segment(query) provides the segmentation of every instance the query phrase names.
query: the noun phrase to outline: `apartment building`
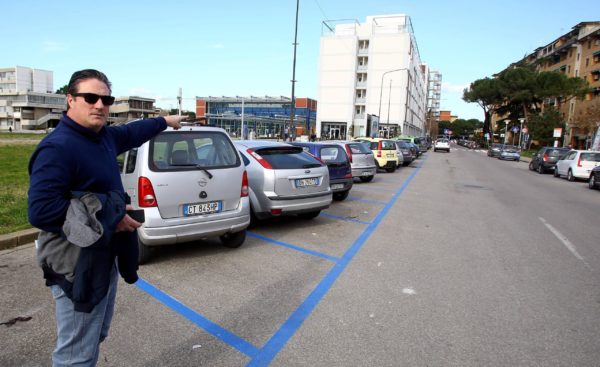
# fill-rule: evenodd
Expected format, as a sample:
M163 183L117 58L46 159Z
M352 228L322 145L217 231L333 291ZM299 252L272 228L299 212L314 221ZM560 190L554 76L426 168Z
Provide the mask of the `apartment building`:
M294 137L304 135L312 135L315 131L315 122L317 111L317 101L309 98L295 98L294 119L294 126L290 131L292 99L288 97L273 97L269 96L259 97L254 96L242 97L214 97L196 97L196 118L205 119L207 124L222 127L233 137L242 137L242 123L243 125L243 135L248 137L250 132L254 132L254 136L261 138L273 138L282 137L287 127L289 136Z
M108 123L111 124L122 124L128 121L143 118L149 118L159 116L154 105L155 101L154 99L135 96L128 96L126 97L119 97L115 98L115 102L111 107L110 105Z
M528 64L536 64L538 71L556 71L564 73L570 77L580 77L587 81L591 89L587 96L583 99L573 99L563 102L559 100L547 100L544 104L557 106L562 114L566 127L562 144L584 149L591 146L593 136L600 123L600 21L582 22L573 27L571 31L559 37L545 46L538 48L531 54L526 56L523 61Z
M43 129L55 126L58 122L61 112L65 109L66 99L64 95L53 93L53 72L45 70L16 66L17 67L0 68L0 131L14 131Z
M319 104L316 125L318 137L338 136L342 137L412 135L424 135L427 108L428 76L422 64L410 17L403 14L368 16L365 23L342 21L324 21L320 43L318 98Z

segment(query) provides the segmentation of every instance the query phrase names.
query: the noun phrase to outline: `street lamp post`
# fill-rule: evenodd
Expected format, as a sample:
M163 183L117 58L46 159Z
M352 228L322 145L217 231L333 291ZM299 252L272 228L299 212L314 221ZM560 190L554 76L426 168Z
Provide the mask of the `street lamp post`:
M523 148L522 140L523 136L523 124L525 120L525 118L519 118L520 124L520 130L519 145L522 150Z
M511 120L510 119L506 119L505 122L506 126L505 124L505 129L504 144L506 144L507 140L508 124L509 124Z
M381 112L382 96L383 84L384 78L386 74L398 71L407 70L409 69L407 68L398 68L400 69L395 69L387 71L382 74L380 88L380 94L379 103L378 116L379 120L381 117ZM389 109L388 111L388 120L389 118Z

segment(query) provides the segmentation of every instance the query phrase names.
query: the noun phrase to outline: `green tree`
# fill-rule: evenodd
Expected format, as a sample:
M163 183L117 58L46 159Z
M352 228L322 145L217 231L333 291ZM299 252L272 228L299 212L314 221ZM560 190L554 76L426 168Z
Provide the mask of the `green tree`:
M551 145L554 140L553 136L554 128L563 128L563 132L565 126L560 113L557 109L552 106L547 106L541 114L533 115L529 121L528 127L530 136L530 141L537 140L541 146Z
M57 89L55 93L58 94L62 94L66 95L68 92L68 85L65 85L61 87L62 88Z
M463 91L463 100L470 103L477 103L484 110L484 118L483 129L484 133L488 133L490 130L491 115L494 113L496 108L502 104L503 98L498 80L495 78L489 78L475 80L469 87Z

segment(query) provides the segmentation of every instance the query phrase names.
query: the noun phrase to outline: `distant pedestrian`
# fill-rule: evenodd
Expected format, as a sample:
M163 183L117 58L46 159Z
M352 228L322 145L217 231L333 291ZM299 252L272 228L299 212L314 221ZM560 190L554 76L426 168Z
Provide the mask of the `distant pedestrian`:
M12 133L12 128L13 127L9 126L9 133Z
M122 185L116 156L141 145L168 127L179 129L184 116L170 116L146 119L119 126L106 126L109 110L115 99L111 94L111 84L105 74L95 70L88 69L75 72L68 83L67 109L53 133L46 136L37 147L29 162L30 185L28 195L28 212L30 224L42 230L36 242L37 259L55 302L57 337L52 359L54 366L95 366L98 360L100 343L107 337L113 314L119 272L128 284L137 281L137 229L141 224L125 213L132 207Z

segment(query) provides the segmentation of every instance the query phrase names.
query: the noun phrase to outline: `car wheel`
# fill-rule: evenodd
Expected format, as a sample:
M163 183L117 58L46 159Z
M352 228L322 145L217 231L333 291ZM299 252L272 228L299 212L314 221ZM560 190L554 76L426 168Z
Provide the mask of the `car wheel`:
M333 195L333 199L337 201L342 201L346 199L348 197L349 193L350 190L347 190L343 192L334 193Z
M533 171L534 169L533 165L533 161L530 162L528 167L530 171Z
M385 168L386 172L392 173L393 172L397 169L396 168L395 166L391 168L387 167L389 168Z
M545 171L542 165L540 165L542 164L538 165L537 171L539 174L543 174Z
M373 180L374 176L375 175L371 175L371 176L362 177L361 175L360 180L363 182L371 182Z
M246 236L246 230L243 230L238 232L232 233L230 233L220 236L220 239L223 246L230 248L237 248L241 246L245 240Z
M572 173L572 171L570 168L567 173L567 180L572 182L576 179L575 178Z
M554 178L555 177L560 177L560 175L558 171L558 169L556 166L553 173Z
M142 265L143 264L147 263L150 259L152 255L152 251L153 249L151 247L144 244L138 239L138 264Z
M309 220L316 218L320 214L320 210L316 211L298 214L298 217L302 219Z
M590 189L596 189L596 182L594 174L591 174L589 179L588 181L588 185Z

